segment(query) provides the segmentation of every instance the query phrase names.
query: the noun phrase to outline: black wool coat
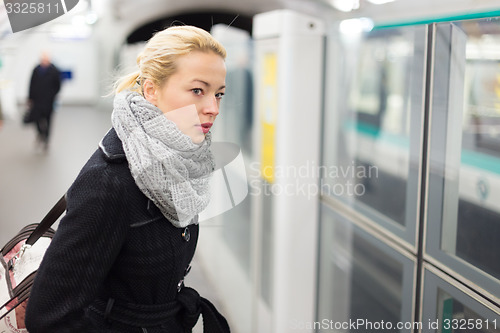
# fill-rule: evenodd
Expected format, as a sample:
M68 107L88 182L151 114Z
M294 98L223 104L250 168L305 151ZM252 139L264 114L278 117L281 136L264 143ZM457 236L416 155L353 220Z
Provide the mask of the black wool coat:
M44 68L39 65L33 70L30 82L29 91L29 98L32 103L32 113L34 118L37 119L49 116L53 109L55 98L61 87L61 75L59 70L51 63L48 67Z
M198 237L198 224L191 224L187 229L174 227L161 213L157 207L138 189L131 175L120 140L113 129L105 137L97 150L83 168L67 193L67 212L60 222L57 231L38 271L27 306L26 323L29 333L50 332L166 332L171 333L184 332L179 308L161 310L161 305L175 302L178 292L178 286L184 277L194 253ZM133 317L150 311L151 318L135 318ZM158 320L158 315L163 316L170 311L170 318ZM106 307L111 305L111 310L105 319Z

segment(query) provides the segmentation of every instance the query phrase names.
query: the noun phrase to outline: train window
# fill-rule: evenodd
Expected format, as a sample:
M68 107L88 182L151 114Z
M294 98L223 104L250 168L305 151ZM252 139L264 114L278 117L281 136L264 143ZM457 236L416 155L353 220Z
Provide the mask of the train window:
M500 261L498 255L500 251L500 173L500 47L500 19L463 21L456 24L440 24L436 26L435 68L447 69L434 72L431 122L431 141L429 157L429 184L427 224L427 253L466 278L477 284L498 301L500 297Z
M423 312L421 322L422 328L422 332L474 332L481 333L500 332L500 323L499 309L489 302L460 284L451 280L447 276L428 266L425 272Z
M414 270L415 265L413 261L396 250L357 227L352 223L323 205L321 218L320 263L318 294L318 316L317 321L320 325L318 332L357 332L394 331L398 322L411 322L413 298L412 294ZM348 322L356 323L355 327L343 324ZM398 332L412 332L404 328Z
M344 48L342 53L347 55L340 63L336 76L341 78L336 82L328 76L326 89L327 93L324 138L325 143L322 185L323 193L336 198L352 206L356 210L403 239L411 246L415 247L418 194L420 147L422 124L422 103L426 31L423 25L393 29L384 29L372 32L364 36L356 44L351 40L337 48ZM335 89L340 92L336 98L328 98ZM329 62L335 62L336 52L327 58Z

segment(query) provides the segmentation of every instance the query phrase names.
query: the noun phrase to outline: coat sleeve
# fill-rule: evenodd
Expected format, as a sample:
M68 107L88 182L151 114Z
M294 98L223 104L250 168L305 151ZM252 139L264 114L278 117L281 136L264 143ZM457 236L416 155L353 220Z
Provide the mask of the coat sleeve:
M54 96L57 95L60 90L61 86L61 73L59 69L57 67L53 66L53 70L54 74L53 75L54 79L53 86L53 90Z
M50 332L90 332L84 314L84 309L94 300L118 254L126 237L129 227L125 205L120 200L127 196L120 182L107 165L106 170L87 170L79 175L67 193L67 213L63 218L38 270L28 303L26 315L26 325L29 333Z
M36 86L35 88L36 81L36 77L37 73L36 72L36 67L32 72L32 74L30 80L29 90L28 97L29 100L33 100L35 97L35 92Z

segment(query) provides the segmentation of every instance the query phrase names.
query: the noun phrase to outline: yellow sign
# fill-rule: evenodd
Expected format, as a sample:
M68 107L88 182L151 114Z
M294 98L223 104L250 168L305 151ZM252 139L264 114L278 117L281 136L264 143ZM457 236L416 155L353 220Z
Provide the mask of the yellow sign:
M275 130L278 104L277 99L277 57L275 53L269 53L264 55L263 68L262 66L263 73L262 77L263 81L261 85L261 118L262 133L261 144L261 172L262 176L268 183L274 183L275 142Z

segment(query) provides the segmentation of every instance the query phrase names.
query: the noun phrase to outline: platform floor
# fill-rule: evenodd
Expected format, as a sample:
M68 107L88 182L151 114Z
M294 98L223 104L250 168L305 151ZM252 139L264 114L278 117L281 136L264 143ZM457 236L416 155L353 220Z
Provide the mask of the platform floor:
M54 113L52 131L49 147L46 152L36 145L36 131L34 127L22 125L18 115L5 120L0 131L0 246L2 246L26 224L38 222L60 197L64 194L75 178L82 167L98 146L99 142L111 126L111 107L61 106ZM203 268L196 255L193 261L193 268L186 280L186 284L196 289L200 294L209 299L222 311L222 307L210 282L204 273ZM201 332L200 319L194 333Z

